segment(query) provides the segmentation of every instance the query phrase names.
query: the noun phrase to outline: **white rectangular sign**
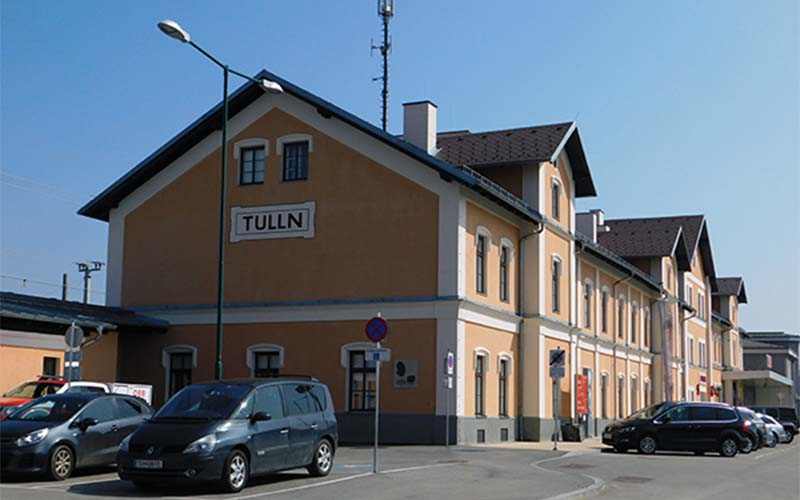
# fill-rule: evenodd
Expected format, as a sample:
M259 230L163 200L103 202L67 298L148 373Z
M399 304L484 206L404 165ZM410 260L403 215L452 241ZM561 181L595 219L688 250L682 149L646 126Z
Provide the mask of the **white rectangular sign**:
M390 350L385 348L377 348L375 349L370 349L366 350L366 355L368 360L373 361L378 361L385 362L391 360Z
M418 360L414 359L403 359L394 361L394 387L399 388L412 388L417 387L419 373L419 367Z
M231 225L230 238L231 242L246 240L289 238L314 238L315 232L315 202L311 201L305 203L286 205L276 205L252 207L231 207Z

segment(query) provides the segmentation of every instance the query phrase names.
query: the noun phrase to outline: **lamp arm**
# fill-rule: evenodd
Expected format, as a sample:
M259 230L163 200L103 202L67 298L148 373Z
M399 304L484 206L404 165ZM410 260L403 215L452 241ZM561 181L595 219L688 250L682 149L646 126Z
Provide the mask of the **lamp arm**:
M198 45L193 41L190 40L188 43L197 50L213 62L222 68L225 69L226 66L220 61L213 56Z

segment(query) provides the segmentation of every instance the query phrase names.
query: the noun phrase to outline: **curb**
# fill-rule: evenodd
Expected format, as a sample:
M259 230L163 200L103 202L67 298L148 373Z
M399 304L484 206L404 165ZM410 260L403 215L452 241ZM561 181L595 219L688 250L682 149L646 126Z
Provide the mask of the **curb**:
M561 456L548 458L531 463L532 467L546 472L560 474L571 475L575 475L587 478L593 481L591 485L581 488L545 498L542 500L565 500L582 496L590 496L598 493L607 483L601 479L587 474L577 473L571 474L567 472L551 470L540 466L544 463L586 454L589 452L579 452L571 451Z

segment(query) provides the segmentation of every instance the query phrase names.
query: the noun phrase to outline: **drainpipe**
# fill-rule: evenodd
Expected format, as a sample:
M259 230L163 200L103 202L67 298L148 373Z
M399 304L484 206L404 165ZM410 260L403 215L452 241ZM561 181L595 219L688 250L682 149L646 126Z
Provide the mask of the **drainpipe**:
M685 327L685 323L696 316L697 312L693 307L690 314L682 319L681 324L681 328L683 343L683 358L684 372L683 376L684 380L684 398L686 395L686 391L688 390L689 372L689 361L688 356L686 351L687 343L687 338L688 332Z
M615 281L612 286L612 294L615 300L614 314L615 326L619 327L619 307L616 290L618 286L626 282L634 277L634 273L632 271L629 276L620 279ZM614 372L612 377L614 384L615 397L619 399L619 385L617 367L617 357L618 341L615 339L614 348L613 368ZM620 402L616 400L618 410L620 406ZM618 415L618 418L624 418L626 415ZM619 337L619 332L616 331L617 337ZM627 304L627 297L626 299L626 306Z
M519 239L518 246L520 254L518 270L518 307L520 318L518 325L518 349L519 353L517 357L517 382L515 392L517 396L517 433L518 439L522 440L524 428L523 422L524 408L523 400L524 366L524 332L525 310L525 291L524 268L525 260L524 243L529 237L541 234L544 229L544 224L539 221L537 229Z

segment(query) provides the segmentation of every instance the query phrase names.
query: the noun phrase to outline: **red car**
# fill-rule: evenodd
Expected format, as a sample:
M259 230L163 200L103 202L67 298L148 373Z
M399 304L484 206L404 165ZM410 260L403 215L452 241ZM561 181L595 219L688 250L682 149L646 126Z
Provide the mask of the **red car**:
M0 420L4 419L19 407L31 401L40 397L56 393L61 387L67 383L64 379L55 377L40 376L37 380L26 382L8 391L0 399Z

